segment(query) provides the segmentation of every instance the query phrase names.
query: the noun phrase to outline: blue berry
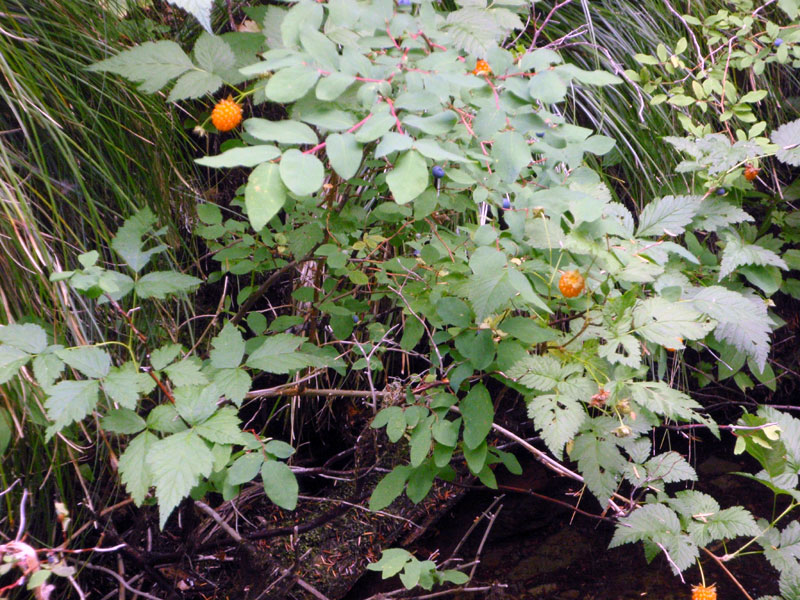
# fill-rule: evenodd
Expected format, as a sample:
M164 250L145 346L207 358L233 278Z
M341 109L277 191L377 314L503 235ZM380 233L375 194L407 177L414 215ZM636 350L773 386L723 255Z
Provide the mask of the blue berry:
M408 6L411 4L411 0L397 0L398 7L399 6Z
M354 314L352 317L354 323L358 323L359 322L359 318L358 316Z
M507 209L506 210L510 209L510 202L508 198L504 198L502 204L503 209Z
M722 196L726 194L727 192L727 190L723 187L721 187L716 190L716 194L719 196Z
M418 249L414 249L413 251L413 255L416 257L419 257L420 255L420 251Z
M543 138L545 134L543 133L545 132L536 132L535 135L540 138Z
M783 42L782 38L776 38L774 41L774 47L779 47Z
M445 172L442 166L437 165L432 168L432 174L435 179L440 179L444 177Z

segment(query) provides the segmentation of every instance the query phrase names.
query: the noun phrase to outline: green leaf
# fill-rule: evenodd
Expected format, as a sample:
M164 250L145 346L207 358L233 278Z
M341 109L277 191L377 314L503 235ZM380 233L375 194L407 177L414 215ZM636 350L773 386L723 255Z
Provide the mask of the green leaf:
M681 391L671 388L663 381L650 382L646 381L639 381L629 384L633 400L644 408L656 414L661 415L673 420L688 421L698 420L698 414L694 411L702 407L697 402Z
M223 328L217 336L212 339L213 348L210 353L211 365L218 369L235 368L240 366L245 350L245 343L241 334L237 328L230 322L226 322Z
M484 468L488 454L488 447L485 439L474 448L470 449L465 444L463 451L465 460L470 471L474 474L479 474Z
M465 328L470 326L473 320L471 311L468 305L461 299L450 297L444 297L436 305L436 314L447 324Z
M264 446L264 450L271 455L280 459L286 459L295 454L295 449L288 443L278 440L269 440Z
M157 271L146 274L135 283L135 291L142 298L153 298L164 299L169 295L183 293L187 293L196 289L203 281L192 276L172 271Z
M294 67L290 67L280 70L270 77L264 89L264 93L268 99L274 102L283 104L293 102L304 96L314 85L319 77L319 73L317 69L304 66L298 66Z
M47 334L39 325L31 324L14 324L10 325L0 326L0 342L7 344L24 352L31 354L38 354L44 351L47 346Z
M388 548L383 550L380 560L376 562L367 565L367 569L373 571L382 571L382 579L386 579L400 573L408 562L415 560L411 554L407 550L400 548Z
M169 0L170 3L183 9L195 17L207 32L212 33L210 18L213 5L213 0Z
M119 434L134 434L143 430L146 426L145 420L132 410L125 408L111 410L101 421L101 425L103 429Z
M175 388L173 392L175 401L174 406L177 411L184 420L193 425L201 423L210 417L217 409L217 405L219 398L219 392L214 384L206 386L200 385L186 385Z
M203 385L208 383L208 379L201 371L202 367L202 363L198 357L190 356L180 361L172 364L164 369L169 378L175 387L194 385Z
M481 321L494 311L504 305L516 291L508 279L506 268L506 255L493 247L484 246L477 249L470 258L469 264L473 274L464 286L464 290L473 307L478 321Z
M259 451L245 454L239 457L228 469L226 476L226 482L230 485L240 485L252 481L258 474L264 461L263 457Z
M150 362L154 369L158 370L162 370L169 364L181 353L182 349L181 344L168 344L157 349L150 354Z
M163 404L155 407L148 415L146 420L148 428L164 433L176 433L188 429L173 404Z
M338 72L334 72L329 75L320 79L315 89L315 93L318 100L325 102L329 102L334 100L340 96L355 80L354 76Z
M669 195L649 203L639 215L639 225L636 233L637 237L658 237L666 235L673 237L680 235L685 231L685 227L691 222L700 209L701 205L701 197L695 196L675 196Z
M156 221L155 216L148 207L140 210L134 215L126 220L112 241L112 247L135 272L140 271L149 261L152 255L161 252L167 248L163 245L159 245L147 250L141 250L144 244L143 236L151 231Z
M464 422L464 430L463 437L465 446L470 449L474 449L485 440L489 433L494 420L494 408L489 393L483 385L479 383L473 386L465 398L460 401L459 405Z
M246 362L247 366L271 373L286 374L290 371L318 364L318 359L308 354L296 351L305 339L289 334L278 334L269 337L251 354Z
M177 102L181 100L192 99L196 99L215 92L224 84L223 79L218 75L204 71L195 70L183 74L178 79L169 94L167 100L170 102Z
M221 408L209 418L194 428L197 433L206 440L220 444L234 444L241 443L241 439L242 433L240 427L240 422L235 408L228 406Z
M136 47L121 52L115 56L91 65L87 70L97 72L110 72L118 74L134 82L141 83L140 90L146 93L152 93L158 91L174 78L193 68L193 63L177 43L169 41L159 41L157 42L146 42Z
M314 154L305 154L295 148L285 151L281 160L279 170L281 178L285 186L293 193L298 196L308 196L317 191L322 185L326 171L321 161Z
M739 292L732 291L720 286L711 286L696 291L691 298L693 307L718 321L713 333L717 339L730 343L738 350L752 357L763 372L769 352L771 326L766 304L758 298L745 296Z
M202 477L208 477L211 473L213 465L213 455L206 443L192 430L186 430L168 436L151 444L145 460L151 471L159 506L159 523L162 530L174 508L185 498Z
M362 150L352 133L346 133L342 134L332 134L327 137L326 142L326 152L331 165L336 172L342 179L347 180L353 177L357 173L362 161Z
M0 408L0 457L2 457L9 445L12 438L12 422L9 414L7 410L3 408Z
M155 387L156 383L149 374L137 372L134 364L130 361L118 367L112 367L102 383L103 390L110 399L128 409L135 410L140 396L149 393Z
M720 281L725 277L736 271L738 267L745 265L751 265L774 266L785 270L789 268L784 261L774 252L756 244L748 244L740 237L733 233L728 233L723 236L726 242L722 255L719 277Z
M659 479L667 483L671 483L683 481L697 481L697 475L695 471L681 455L673 451L669 451L658 455L648 460L645 464L649 480Z
M458 120L458 118L455 112L448 110L429 117L422 117L410 114L405 116L402 120L404 124L417 129L429 135L440 136L447 134L451 130Z
M550 104L560 102L565 98L567 91L567 86L555 71L546 70L536 73L530 80L528 87L528 92L533 100L538 100L546 104Z
M410 453L410 463L412 467L417 467L421 465L431 450L432 435L431 430L431 424L433 419L432 416L430 422L421 422L412 432L409 443Z
M395 164L394 168L386 176L386 182L390 189L396 203L402 205L412 201L422 193L428 186L429 179L427 166L422 156L413 149L402 154Z
M234 369L222 369L213 375L213 382L217 386L219 393L226 397L238 407L240 407L247 394L250 390L252 384L252 380L249 374L241 368Z
M575 438L570 453L570 459L577 460L579 470L584 477L587 487L598 500L603 508L605 507L612 494L617 490L621 474L627 463L612 439L600 439L592 433L582 433Z
M208 156L196 159L194 161L202 166L214 168L253 167L267 161L273 160L281 155L280 151L276 146L268 145L255 145L257 146L240 147L230 149L216 156Z
M245 205L250 223L253 229L258 232L283 208L286 200L286 190L281 179L279 165L272 163L265 163L260 165L250 174L245 191Z
M57 350L55 354L69 366L76 369L87 377L94 378L101 378L108 374L110 369L111 361L110 357L107 352L99 348L91 346L83 346L77 348Z
M4 345L0 345L0 384L5 383L15 376L21 367L28 363L32 356L25 352L12 346Z
M541 432L542 438L547 446L556 458L561 459L564 445L575 437L586 417L586 413L580 401L563 394L551 394L533 397L528 403L528 416L532 418L537 429Z
M422 155L435 161L466 162L471 162L461 155L443 149L437 142L432 139L426 138L415 140L413 147Z
M64 362L52 353L46 353L35 356L32 363L34 375L40 386L47 387L51 386L60 376L65 366Z
M671 302L661 297L652 297L638 302L633 312L635 331L647 340L666 347L677 348L683 347L682 339L692 340L701 339L714 328L714 323L703 319L702 314L697 311L690 302L685 301Z
M560 362L556 359L550 356L540 355L529 355L523 360L515 364L512 368L508 370L507 375L522 385L542 392L546 392L554 389L563 378L564 374Z
M251 118L244 121L244 130L250 135L262 141L273 141L283 145L296 144L301 144L316 145L318 142L318 138L315 132L307 125L295 120L272 121L259 118Z
M382 138L380 142L375 149L374 158L381 158L391 153L410 149L414 145L414 140L410 136L393 132L387 132Z
M498 134L492 147L491 155L495 169L503 182L511 183L516 181L522 169L526 167L532 160L530 149L524 137L519 133L512 131L508 131Z
M775 156L781 161L792 166L800 166L800 133L800 118L781 126L770 135L770 138L773 143L780 146Z
M63 381L48 389L48 397L45 402L48 417L54 422L53 431L57 432L73 422L80 421L91 413L97 405L98 398L99 382L95 380L83 380L79 381Z
M398 465L380 481L375 488L370 499L369 504L370 510L375 511L382 510L388 506L402 493L412 469L406 465Z
M267 495L272 502L278 506L287 510L294 510L297 504L299 489L296 478L289 467L284 463L274 460L270 460L264 462L261 468L261 472L264 488Z

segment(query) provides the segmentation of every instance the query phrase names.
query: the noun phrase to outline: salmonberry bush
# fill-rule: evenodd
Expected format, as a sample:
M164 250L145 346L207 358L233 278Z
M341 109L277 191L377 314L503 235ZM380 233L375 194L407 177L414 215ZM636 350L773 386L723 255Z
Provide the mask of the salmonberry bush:
M641 70L584 70L550 48L508 43L524 33L530 5L517 0L456 2L448 11L430 0L305 1L247 8L247 30L213 36L208 19L211 2L176 2L192 11L206 28L188 53L174 40L148 41L93 65L89 71L122 77L197 114L199 103L236 102L245 120L225 112L226 136L218 151L195 160L203 167L243 178L232 198L197 203L193 232L207 247L215 269L202 279L189 263L185 273L159 269L163 229L146 207L123 223L110 247L76 256L74 268L51 275L106 308L120 324L121 337L75 345L38 323L0 327L0 382L19 375L35 383L44 400L48 437L71 438L91 421L119 447L118 475L136 505L157 502L161 528L184 498L215 492L229 500L259 476L269 499L282 509L295 509L299 488L292 465L293 446L243 425L242 403L260 396L253 381L270 380L273 393L319 376L341 390L358 384L374 417L370 426L407 447L407 457L379 479L368 505L380 511L404 494L415 503L425 499L436 479L451 480L462 467L491 489L497 467L520 473L516 455L496 447L498 437L514 441L553 471L586 487L600 510L618 519L611 546L641 541L648 560L662 553L677 576L700 560L702 550L725 544L723 562L760 548L778 574L782 599L800 599L797 506L800 502L800 420L770 407L744 414L736 424L718 422L676 381L670 365L687 351L725 367L741 381L775 381L769 358L771 332L782 324L769 298L797 280L783 278L798 251L785 249L795 241L758 228L742 197L753 185L745 168L800 167L800 119L768 131L755 106L770 101L765 90L740 93L722 67L769 69L771 62L800 62L796 2L779 2L768 10L775 22L721 15L702 20L683 17L705 44L718 45L716 30L737 27L748 40L699 72L681 58L690 42L637 57ZM623 187L604 173L603 157L626 149L571 119L565 107L576 89L633 86L676 107L687 136L666 140L686 157L677 170L689 181L684 192L652 198L636 212ZM652 432L684 424L710 432L737 453L750 453L763 469L749 476L789 502L780 515L755 515L741 506L722 507L711 495L692 489L698 473L681 453L665 448ZM202 338L189 347L176 331L156 340L140 332L138 306L225 285L228 295ZM466 577L392 548L373 568L388 576L401 572L405 587L466 582ZM497 423L495 408L500 389L517 394L542 442L531 444ZM221 134L201 117L196 129L211 137ZM703 115L717 107L717 128L704 123Z

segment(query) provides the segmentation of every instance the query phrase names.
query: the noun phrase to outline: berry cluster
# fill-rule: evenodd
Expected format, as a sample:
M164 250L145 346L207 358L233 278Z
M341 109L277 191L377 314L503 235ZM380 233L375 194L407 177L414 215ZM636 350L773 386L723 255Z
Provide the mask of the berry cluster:
M240 124L242 120L242 107L229 97L218 102L215 106L211 114L211 120L213 124L219 131L224 132L230 131Z
M559 289L564 296L568 298L575 298L584 290L585 284L584 277L576 270L564 272L561 277L558 284Z

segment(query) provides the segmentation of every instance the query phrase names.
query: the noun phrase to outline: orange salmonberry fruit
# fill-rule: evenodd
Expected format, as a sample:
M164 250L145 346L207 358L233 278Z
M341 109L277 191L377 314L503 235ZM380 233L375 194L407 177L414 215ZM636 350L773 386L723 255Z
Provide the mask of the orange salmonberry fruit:
M759 169L758 169L752 165L747 165L744 170L744 176L747 181L751 181L755 180L759 173Z
M212 111L211 116L211 120L213 124L219 131L224 132L230 131L240 124L242 120L242 107L230 97L229 97L218 102Z
M475 69L471 72L476 75L491 75L492 71L487 61L483 60L484 59L479 59L476 64Z
M564 296L568 298L572 298L576 297L584 290L585 284L584 277L576 270L574 270L565 272L562 274L558 284L559 289Z
M708 587L702 584L692 587L692 600L717 600L717 593L715 585L712 585Z

